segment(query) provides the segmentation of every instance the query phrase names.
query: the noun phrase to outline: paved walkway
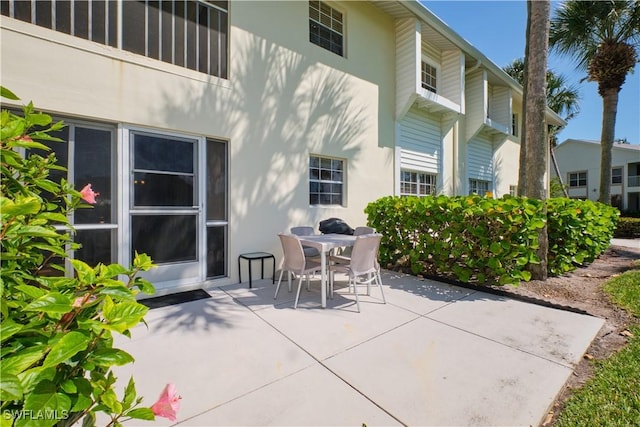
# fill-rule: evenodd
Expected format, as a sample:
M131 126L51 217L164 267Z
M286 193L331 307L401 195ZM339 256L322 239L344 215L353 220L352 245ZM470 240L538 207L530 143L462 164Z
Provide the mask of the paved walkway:
M611 244L613 245L626 247L640 249L640 238L632 239L619 239L615 238L611 240Z
M122 385L133 374L140 395L145 396L144 404L151 405L167 382L175 383L182 398L178 424L188 426L356 426L362 425L463 426L469 425L516 426L538 425L603 323L601 319L386 271L382 277L388 304L382 304L377 287L361 299L361 313L356 312L353 296L341 288L326 309L321 309L317 282L310 292L303 290L298 310L292 309L294 296L284 286L275 302L271 280L254 281L254 289L247 289L246 284L209 289L212 298L151 310L146 318L148 325L135 328L131 340L118 339L116 345L134 355L136 362L117 371ZM159 418L154 425L170 425L170 421ZM146 427L155 423L139 422Z

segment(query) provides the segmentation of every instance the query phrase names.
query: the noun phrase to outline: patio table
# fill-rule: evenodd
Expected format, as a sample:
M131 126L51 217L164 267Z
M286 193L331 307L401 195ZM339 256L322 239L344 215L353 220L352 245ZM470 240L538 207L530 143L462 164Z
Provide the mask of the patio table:
M321 258L321 304L322 308L326 308L327 285L327 253L336 248L353 246L357 236L340 234L323 234L317 235L299 236L299 239L303 245L313 247L319 250Z

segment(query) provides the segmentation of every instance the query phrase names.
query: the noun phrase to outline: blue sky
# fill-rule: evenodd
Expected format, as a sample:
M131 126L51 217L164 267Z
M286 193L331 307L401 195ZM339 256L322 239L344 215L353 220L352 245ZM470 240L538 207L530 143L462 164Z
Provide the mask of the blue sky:
M420 0L426 7L462 37L500 67L507 65L517 58L524 57L526 20L527 16L526 2L522 0L499 1ZM573 118L558 136L559 142L570 138L600 140L602 114L602 101L597 92L597 84L592 82L578 83L587 73L576 69L576 64L569 58L550 53L548 67L557 73L564 74L570 83L578 85L581 99L580 104L580 113ZM628 74L619 96L615 138L626 138L631 144L640 144L640 63L633 74ZM559 3L554 1L552 5L552 15Z

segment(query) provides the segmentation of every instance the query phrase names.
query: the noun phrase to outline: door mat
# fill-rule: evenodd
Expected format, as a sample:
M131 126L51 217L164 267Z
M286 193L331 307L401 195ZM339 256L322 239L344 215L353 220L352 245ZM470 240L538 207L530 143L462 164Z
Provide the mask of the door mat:
M138 302L152 309L199 300L212 297L207 292L201 289L195 290L166 295L157 297L139 300Z

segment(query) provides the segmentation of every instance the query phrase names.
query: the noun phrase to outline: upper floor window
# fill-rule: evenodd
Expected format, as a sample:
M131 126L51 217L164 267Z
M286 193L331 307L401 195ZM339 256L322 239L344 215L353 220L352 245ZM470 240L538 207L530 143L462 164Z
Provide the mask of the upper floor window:
M587 173L586 171L584 172L570 172L568 181L569 181L569 187L586 187L587 185Z
M1 14L7 16L82 38L222 78L227 78L227 67L228 1L180 0L137 1L117 0L68 1L58 0L43 1L5 0L1 2Z
M321 1L309 1L309 26L310 42L326 49L338 55L343 56L344 31L343 30L343 14Z
M422 172L418 172L406 170L402 170L400 178L400 193L404 196L410 195L415 196L423 196L434 195L436 191L436 175Z
M309 162L309 192L310 198L309 200L311 205L343 205L344 177L344 161L339 159L315 156L311 156Z
M612 168L611 179L611 183L614 184L622 184L623 178L623 168L621 167L615 167L617 168Z
M434 93L437 93L437 68L431 64L423 60L421 64L421 83L423 88Z

